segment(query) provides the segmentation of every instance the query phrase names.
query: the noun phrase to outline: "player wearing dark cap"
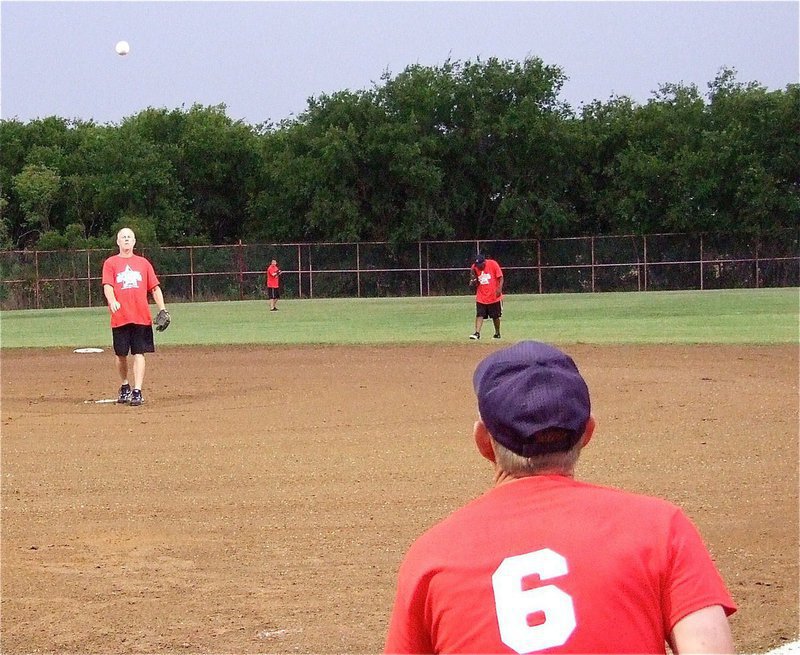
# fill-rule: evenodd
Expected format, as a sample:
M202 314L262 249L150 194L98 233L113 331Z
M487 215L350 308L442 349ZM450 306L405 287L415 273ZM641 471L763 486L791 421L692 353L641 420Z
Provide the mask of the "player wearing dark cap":
M733 643L727 617L737 609L695 526L680 508L664 500L577 481L572 476L580 452L589 442L595 430L587 385L570 357L554 347L529 340L493 353L479 364L472 378L480 412L473 431L478 450L494 467L494 487L427 531L411 546L400 568L396 595L384 652L389 653L665 653L667 643L675 653L733 653Z
M501 338L500 327L500 321L502 314L503 284L504 280L502 270L498 262L479 253L471 267L470 286L476 288L476 308L475 331L469 338L475 340L480 339L483 321L488 318L492 319L495 331L493 337L497 339Z

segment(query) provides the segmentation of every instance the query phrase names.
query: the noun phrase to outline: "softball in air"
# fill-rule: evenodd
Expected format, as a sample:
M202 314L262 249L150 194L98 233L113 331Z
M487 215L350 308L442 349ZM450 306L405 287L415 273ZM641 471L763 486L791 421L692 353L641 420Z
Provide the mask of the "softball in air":
M118 42L115 47L116 53L121 56L124 56L128 54L130 50L129 42L123 40Z

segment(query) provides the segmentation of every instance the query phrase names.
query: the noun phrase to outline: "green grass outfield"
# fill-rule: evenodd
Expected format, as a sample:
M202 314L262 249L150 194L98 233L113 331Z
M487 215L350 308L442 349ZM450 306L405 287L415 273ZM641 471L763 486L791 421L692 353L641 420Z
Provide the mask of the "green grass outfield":
M588 294L510 295L504 300L503 337L506 343L530 338L558 343L738 343L761 344L798 343L800 304L799 288ZM457 297L352 299L280 300L278 312L269 312L266 301L190 303L168 305L173 322L168 331L155 335L158 345L450 343L464 342L473 330L474 300L470 295ZM42 347L110 347L110 333L106 308L98 308L9 311L0 314L0 348ZM485 325L482 341L493 342L491 324Z

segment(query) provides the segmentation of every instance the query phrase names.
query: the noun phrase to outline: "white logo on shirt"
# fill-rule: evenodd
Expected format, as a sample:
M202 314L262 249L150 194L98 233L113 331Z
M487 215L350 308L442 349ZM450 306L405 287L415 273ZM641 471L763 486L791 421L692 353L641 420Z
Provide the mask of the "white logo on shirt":
M116 275L116 281L122 285L122 289L138 288L139 284L138 283L142 281L142 276L140 272L131 269L129 265L126 265L125 269Z
M487 272L482 272L477 278L480 284L483 285L489 284L491 279L491 275Z

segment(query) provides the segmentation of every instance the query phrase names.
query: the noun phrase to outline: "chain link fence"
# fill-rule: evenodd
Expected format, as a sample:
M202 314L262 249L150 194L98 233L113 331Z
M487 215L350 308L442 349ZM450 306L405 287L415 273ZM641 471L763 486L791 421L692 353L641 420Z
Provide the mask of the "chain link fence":
M249 244L152 248L136 250L151 260L170 302L182 302L256 299L263 297L265 270L271 260L276 258L284 272L281 278L283 298L380 297L468 295L468 269L477 252L484 252L502 265L507 293L553 293L781 287L800 286L800 228L757 238L723 234L660 234L641 236L604 236L537 240L455 241L425 241L399 245L384 242L348 243ZM103 260L114 252L95 250L71 251L0 251L0 310L96 306L105 305L101 283Z

